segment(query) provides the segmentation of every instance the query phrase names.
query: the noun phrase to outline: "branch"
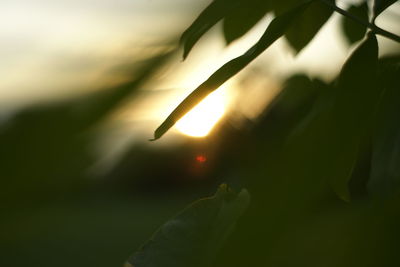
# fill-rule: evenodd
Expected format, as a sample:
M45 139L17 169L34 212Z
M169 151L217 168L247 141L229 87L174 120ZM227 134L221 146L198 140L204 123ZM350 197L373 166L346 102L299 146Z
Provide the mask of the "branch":
M319 0L323 3L331 8L335 11L348 18L368 28L373 32L376 34L383 36L392 40L400 43L400 36L397 35L387 31L375 25L360 19L352 14L340 8L333 3L328 0Z

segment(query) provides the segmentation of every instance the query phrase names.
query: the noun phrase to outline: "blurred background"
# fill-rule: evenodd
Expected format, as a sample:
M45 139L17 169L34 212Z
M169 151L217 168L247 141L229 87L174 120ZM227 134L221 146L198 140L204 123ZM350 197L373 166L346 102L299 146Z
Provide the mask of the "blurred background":
M213 194L220 183L226 182L236 189L247 187L253 198L251 207L217 260L217 266L396 266L398 258L394 243L399 236L398 200L370 206L365 187L372 147L367 147L358 161L355 178L350 181L351 204L340 199L327 183L312 179L304 181L292 178L301 166L300 157L313 159L311 147L296 146L296 151L285 148L286 138L296 133L322 91L332 86L343 64L358 44L343 33L343 17L335 13L306 47L298 53L285 38L280 39L248 67L209 96L184 117L160 140L149 142L155 129L186 96L227 61L242 54L261 36L273 15L268 13L242 38L227 45L221 33L221 22L212 28L199 42L186 60L182 60L178 37L211 1L159 0L1 0L0 5L0 187L0 266L120 266L165 221L193 200ZM397 1L375 21L380 27L399 35L400 5ZM397 58L400 51L400 44L378 36L380 58ZM345 8L362 1L337 1L338 6ZM257 248L243 248L252 242Z

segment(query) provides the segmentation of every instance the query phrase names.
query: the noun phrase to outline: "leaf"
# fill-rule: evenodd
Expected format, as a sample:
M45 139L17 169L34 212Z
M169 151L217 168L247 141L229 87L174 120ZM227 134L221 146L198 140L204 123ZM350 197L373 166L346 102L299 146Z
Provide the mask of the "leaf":
M219 21L225 17L229 12L235 8L239 1L240 0L227 1L229 0L215 0L205 9L202 12L197 18L181 36L181 43L183 44L184 48L183 58L185 59L188 55L191 50L196 43L202 36L206 32Z
M331 16L333 12L333 10L320 2L321 1L314 1L312 5L306 10L302 16L297 18L295 23L291 26L285 34L286 38L290 44L296 51L296 52L300 52L314 37L318 33L321 28Z
M271 22L258 42L250 48L247 52L225 64L220 68L198 87L187 97L182 101L160 126L156 129L153 140L157 140L163 135L184 115L209 94L215 90L245 67L285 33L285 32L294 19L298 16L307 8L310 2L308 1L275 18L272 22Z
M366 27L357 23L346 17L344 17L343 16L341 25L345 36L347 41L351 44L352 44L360 40L365 36L367 29ZM347 11L362 20L367 22L369 18L368 15L368 6L367 2L364 2L358 5L352 5Z
M127 264L137 267L185 267L189 266L194 267L200 267L209 266L212 262L222 244L232 231L237 221L246 209L249 204L250 198L249 193L244 189L238 194L232 191L227 185L223 184L219 188L215 195L212 197L199 200L191 204L175 217L164 224L145 245L128 260Z
M249 0L240 1L240 5L234 10L224 18L223 25L223 31L225 40L227 44L231 44L230 43L246 34L257 22L261 20L270 9L270 5L269 1L257 0L249 1Z
M342 90L344 93L347 88L343 88L346 86L350 86L354 87L353 89L346 92L354 97L355 92L366 92L363 88L358 87L355 85L368 85L369 82L375 78L376 74L376 68L378 56L378 44L375 35L370 31L366 40L359 45L344 64L340 73L338 84L343 87Z
M372 19L373 23L377 17L387 8L396 2L398 0L374 0L373 11L373 21Z
M304 75L300 74L296 74L286 80L284 85L281 91L267 108L267 111L272 110L277 113L281 114L294 115L298 115L301 109L305 107L308 109L313 100L318 94L321 89L317 81L313 81L308 77Z
M330 182L336 192L343 198L348 198L348 183L358 156L357 155L361 145L363 145L364 139L370 135L371 123L382 89L376 84L377 71L378 49L378 44L375 35L370 32L367 39L358 47L346 62L343 67L338 80L336 96L333 112L333 128L331 129L336 135L332 145L332 149L338 158L334 159L333 164L333 169L339 170L330 175Z
M370 125L380 93L380 88L376 86L376 66L378 51L376 37L370 33L368 39L361 44L348 59L344 65L335 86L326 88L307 117L301 122L289 140L288 144L283 153L285 162L292 166L289 172L308 183L312 187L320 178L325 178L340 198L349 201L350 197L348 183L353 173L354 166L358 159L359 152L364 144L364 140L370 133Z
M398 87L400 74L400 61L397 57L397 64L390 64L388 68L383 74L380 81L381 86L386 89L381 100L376 120L375 131L373 137L372 157L371 168L371 176L368 185L368 193L380 196L389 196L400 193L400 126L399 122L400 114L400 91Z
M278 16L298 5L300 1L296 0L284 0L280 1L269 1L272 6L275 15Z

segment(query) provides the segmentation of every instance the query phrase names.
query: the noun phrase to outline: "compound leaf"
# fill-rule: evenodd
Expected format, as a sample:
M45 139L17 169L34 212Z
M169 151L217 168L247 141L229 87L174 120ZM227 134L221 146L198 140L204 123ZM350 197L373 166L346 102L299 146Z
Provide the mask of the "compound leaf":
M308 1L299 5L285 13L277 17L271 22L258 42L254 45L244 54L230 61L225 64L215 72L204 82L192 92L189 96L185 98L156 130L154 134L154 140L158 139L163 135L183 116L198 103L208 95L219 87L225 82L235 75L251 62L285 33L287 29L292 23L297 16L301 15L311 2Z

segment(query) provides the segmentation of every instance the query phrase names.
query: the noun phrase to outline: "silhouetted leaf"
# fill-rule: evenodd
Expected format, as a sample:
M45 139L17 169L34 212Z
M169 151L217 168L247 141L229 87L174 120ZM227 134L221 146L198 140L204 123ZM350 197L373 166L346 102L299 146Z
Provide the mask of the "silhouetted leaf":
M296 0L282 0L280 1L269 1L274 11L274 13L277 17L278 16L284 13L300 3L302 1Z
M258 42L250 48L247 52L225 64L220 68L198 87L187 97L181 102L178 106L156 130L154 136L154 140L158 139L170 129L180 118L194 107L199 102L229 79L239 72L284 34L295 18L300 15L308 6L312 2L308 1L277 17L271 22Z
M324 178L329 182L337 194L344 200L350 200L348 182L351 177L354 166L357 160L360 148L369 132L374 108L379 98L380 90L375 87L376 67L378 49L375 36L370 34L369 38L358 47L346 62L341 72L336 85L321 92L321 97L317 100L308 116L299 124L283 153L285 162L291 166L292 173L305 182L311 179L310 186Z
M396 2L398 0L374 0L373 11L373 21L375 21L376 17L377 17L387 8Z
M378 51L378 46L375 34L369 33L367 39L357 48L346 62L343 67L339 77L337 86L338 90L333 111L333 120L334 129L331 130L336 134L332 147L336 159L332 162L335 172L330 175L330 180L333 187L341 198L348 198L348 182L351 176L354 165L357 160L359 150L364 138L370 136L371 122L381 93L381 89L376 83Z
M346 17L342 17L342 25L343 31L347 40L350 44L352 44L360 40L364 37L367 30L368 29L364 26ZM368 15L368 6L367 2L364 2L358 5L352 5L347 11L362 20L366 22L367 22L369 18Z
M314 1L312 5L306 10L302 16L297 18L295 22L288 30L285 34L285 36L292 47L298 52L302 50L314 37L330 17L332 14L333 10L320 2L321 1Z
M259 0L244 0L240 2L237 8L225 17L223 23L223 31L225 39L228 44L237 39L241 37L249 31L257 22L263 18L268 11L270 11L270 5L269 1Z
M250 199L248 192L244 189L238 194L232 191L227 185L223 184L219 188L214 197L199 200L190 205L175 217L164 224L145 245L128 260L128 263L136 267L200 267L209 266L214 259L219 249L233 229L237 221L246 209L249 203Z
M372 194L383 196L389 196L400 191L400 125L399 121L400 115L400 92L399 88L400 76L400 60L398 57L396 63L385 66L386 70L382 73L379 85L385 89L385 91L379 105L378 114L376 118L375 133L374 131L371 170L371 176L368 185L368 191Z
M202 36L206 32L219 21L225 17L230 11L235 9L239 1L240 0L234 0L230 1L226 0L214 0L207 8L203 10L201 14L198 17L182 35L181 38L181 42L184 47L183 58L185 59L188 55L191 50L196 43Z
M372 32L368 32L368 38L362 43L361 43L344 64L340 73L339 80L338 79L339 86L354 86L353 90L347 91L345 87L340 91L346 92L354 97L356 93L361 92L367 93L364 88L356 87L357 84L366 85L376 76L376 69L378 54L378 46L377 42L376 37Z
M300 74L296 74L286 80L282 90L279 94L267 108L267 111L271 109L280 114L285 114L289 115L298 114L300 109L306 105L308 106L311 99L315 98L319 90L323 90L318 86L318 82L309 80L311 79L304 75Z

